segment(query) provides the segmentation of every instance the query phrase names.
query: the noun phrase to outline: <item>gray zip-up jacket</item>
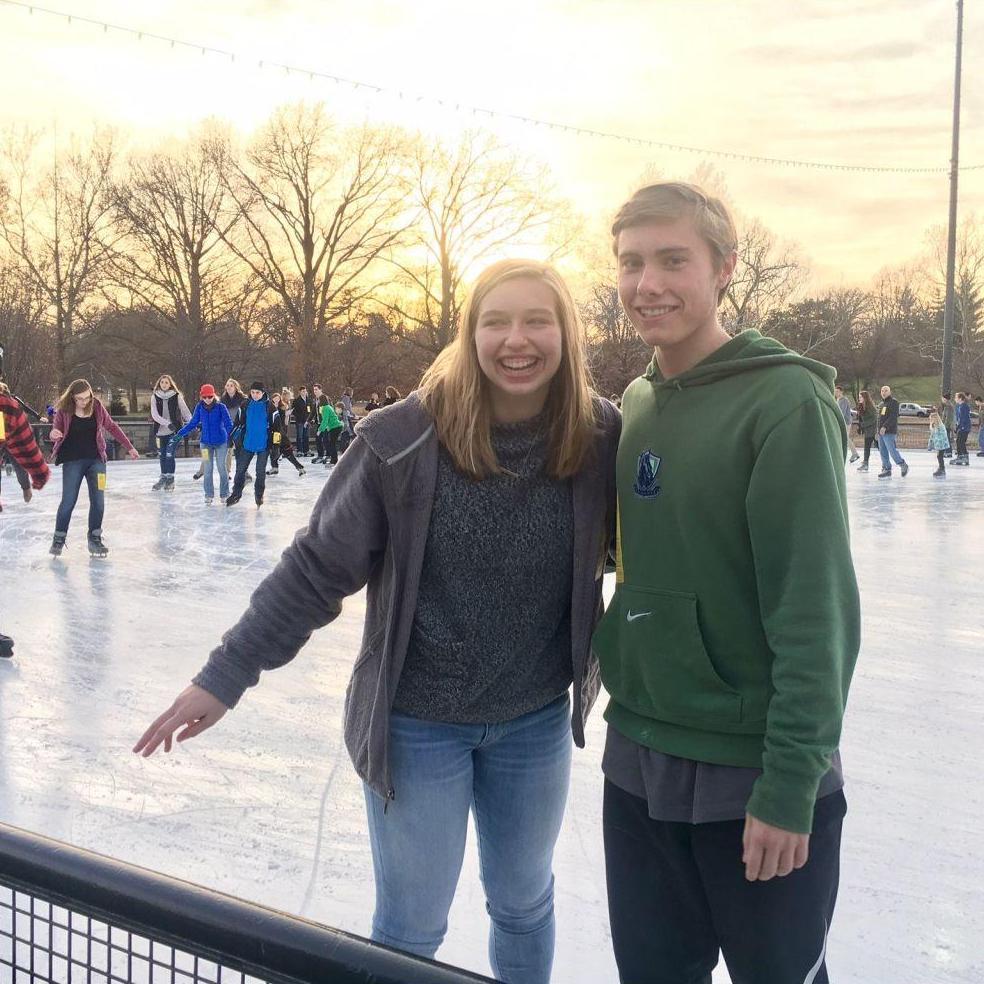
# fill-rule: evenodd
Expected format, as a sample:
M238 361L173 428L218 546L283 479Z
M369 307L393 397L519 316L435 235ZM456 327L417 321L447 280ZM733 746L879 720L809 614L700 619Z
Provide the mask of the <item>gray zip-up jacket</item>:
M298 532L274 571L257 587L243 616L225 635L194 682L232 708L247 688L257 684L261 671L283 666L296 656L314 630L331 622L341 611L343 599L368 585L363 641L348 685L345 707L345 743L358 775L386 800L395 796L389 770L388 745L390 716L411 633L436 484L439 448L434 423L414 393L407 399L366 416L357 426L357 436L320 494L307 526ZM602 607L602 578L615 516L614 460L621 426L620 414L608 401L597 399L595 412L599 423L595 452L572 482L574 529L571 622L573 693L572 729L576 745L584 746L584 724L599 691L599 671L589 643Z

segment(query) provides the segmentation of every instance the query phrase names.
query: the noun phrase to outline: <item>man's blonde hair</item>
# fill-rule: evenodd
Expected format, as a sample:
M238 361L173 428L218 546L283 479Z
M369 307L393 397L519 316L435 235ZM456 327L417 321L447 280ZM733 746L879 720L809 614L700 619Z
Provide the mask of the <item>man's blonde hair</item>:
M586 356L584 332L576 306L567 285L552 266L534 260L510 259L493 264L478 275L462 307L458 334L424 374L417 393L434 419L438 437L459 470L478 480L501 472L491 441L492 414L488 380L479 364L475 338L479 313L485 297L501 283L524 277L544 284L553 292L562 339L561 363L551 383L545 410L547 431L547 471L554 477L564 479L577 473L584 464L596 433L595 413Z
M617 211L611 230L613 251L617 257L619 236L622 230L651 223L671 222L685 216L691 216L699 234L710 247L716 271L720 269L737 248L738 237L734 221L729 209L721 199L710 195L697 186L686 182L666 181L639 188ZM718 300L719 305L727 292L727 286L719 291Z

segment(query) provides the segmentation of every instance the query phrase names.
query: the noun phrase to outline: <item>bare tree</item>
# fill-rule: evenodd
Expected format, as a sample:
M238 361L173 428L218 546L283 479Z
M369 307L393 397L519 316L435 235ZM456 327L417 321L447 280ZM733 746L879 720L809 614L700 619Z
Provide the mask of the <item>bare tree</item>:
M599 283L592 287L588 298L581 308L586 329L592 375L597 389L604 395L620 396L629 382L641 373L653 355L653 350L640 339L619 301L617 286L612 283Z
M779 244L773 234L756 218L743 223L738 240L738 263L723 302L722 321L730 332L737 332L754 324L761 324L771 312L782 308L802 283L806 271L793 246Z
M45 320L44 298L27 276L10 262L5 262L0 265L0 341L5 351L5 380L13 391L40 410L44 401L52 395L58 381L54 373L54 336Z
M244 219L225 239L233 250L284 309L294 354L295 378L305 379L312 366L315 338L375 289L365 279L366 271L399 242L407 217L400 177L402 150L399 136L393 131L374 129L339 130L318 104L311 107L300 105L278 110L261 131L242 163L236 165L227 186L234 206Z
M0 150L0 167L3 171L7 194L0 212L0 236L44 298L53 322L57 380L65 383L71 367L69 349L84 320L87 306L97 297L117 235L112 224L110 187L116 152L112 133L98 130L86 146L74 146L45 169L39 161L43 135L37 132L8 130Z
M155 312L154 324L168 326L170 371L180 374L186 385L201 383L200 375L209 365L210 334L228 325L237 312L244 293L249 293L248 272L224 242L241 218L226 187L230 158L228 137L214 126L208 126L185 145L172 151L131 158L125 178L113 187L115 215L126 238L114 255L113 268L118 292L129 296L128 309Z
M541 251L545 243L552 258L568 249L573 227L564 205L553 197L545 169L508 149L491 136L468 131L453 148L419 140L410 163L412 204L418 212L406 248L398 251L392 259L400 272L401 297L390 304L403 328L405 338L434 356L455 336L463 294L463 284L476 268L508 249L514 255L529 246Z

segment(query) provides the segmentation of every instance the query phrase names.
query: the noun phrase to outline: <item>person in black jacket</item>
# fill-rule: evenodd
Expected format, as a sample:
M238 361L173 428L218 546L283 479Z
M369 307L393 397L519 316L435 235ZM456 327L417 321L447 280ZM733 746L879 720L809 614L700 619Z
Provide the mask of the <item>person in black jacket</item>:
M879 448L882 461L882 470L879 474L879 478L891 477L892 473L891 461L893 461L900 466L901 472L903 478L908 474L909 467L898 451L896 445L898 427L899 405L898 401L893 398L890 386L884 385L881 389L882 403L879 414Z
M230 377L225 384L221 400L228 411L235 428L240 408L247 398L238 381ZM232 465L233 457L238 455L238 446L231 440L226 457L226 469L230 482L232 478ZM253 480L248 471L244 479L248 482Z
M295 455L289 439L289 429L286 410L287 405L280 393L273 393L270 399L272 409L270 435L270 467L267 471L267 475L279 475L279 459L282 457L292 463L297 470L299 477L305 475L305 470Z
M296 435L296 452L298 457L306 457L310 456L309 447L309 438L307 426L311 411L307 387L303 385L299 388L297 397L293 400L292 409Z

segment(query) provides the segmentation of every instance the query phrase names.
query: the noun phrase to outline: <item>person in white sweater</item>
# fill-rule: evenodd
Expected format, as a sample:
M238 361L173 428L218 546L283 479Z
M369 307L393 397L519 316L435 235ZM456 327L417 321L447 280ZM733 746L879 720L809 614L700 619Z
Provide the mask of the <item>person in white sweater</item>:
M191 418L191 413L183 395L169 374L162 374L155 383L151 397L151 417L160 458L160 477L153 487L154 490L174 491L175 460L173 451L169 451L169 441Z

